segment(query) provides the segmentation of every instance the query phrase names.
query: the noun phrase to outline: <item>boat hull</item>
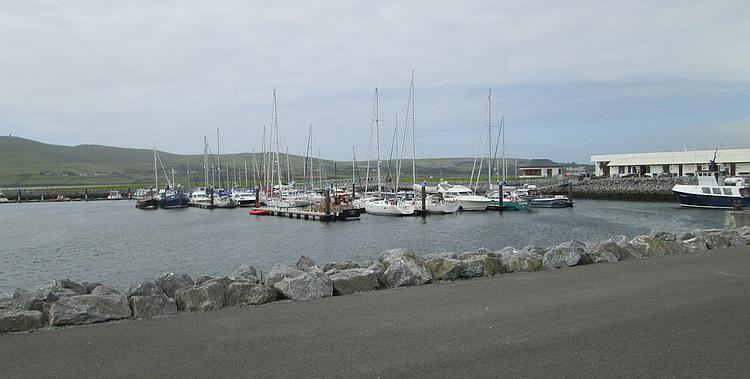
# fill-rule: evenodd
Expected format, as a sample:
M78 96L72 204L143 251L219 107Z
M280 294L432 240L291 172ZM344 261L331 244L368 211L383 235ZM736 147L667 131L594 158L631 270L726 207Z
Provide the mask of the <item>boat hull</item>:
M164 198L159 201L159 207L163 209L170 209L187 208L189 204L189 201L187 197L183 195L177 195L173 196L168 196Z
M528 201L530 207L539 208L563 208L572 207L572 202L566 199L532 199Z
M672 190L681 207L713 208L722 209L729 209L734 207L736 202L740 204L744 207L750 207L750 198L746 197L723 196L715 195L705 195L695 194Z
M485 201L463 200L458 200L459 204L459 209L463 211L486 211L489 205L489 200Z
M139 209L157 209L159 205L159 201L156 199L151 198L153 199L142 200L138 200L136 203L135 207Z
M414 206L411 204L394 205L390 204L384 204L381 202L372 202L368 203L365 203L364 206L366 213L375 215L392 216L406 216L414 214Z

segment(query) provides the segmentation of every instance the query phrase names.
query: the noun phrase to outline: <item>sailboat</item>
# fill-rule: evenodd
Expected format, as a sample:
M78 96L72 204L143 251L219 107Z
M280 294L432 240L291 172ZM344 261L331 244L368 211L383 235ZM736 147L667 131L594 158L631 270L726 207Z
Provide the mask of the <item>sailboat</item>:
M381 177L381 166L379 136L379 105L378 90L376 87L375 92L373 119L373 130L375 137L377 160L376 159L377 178L378 198L376 199L363 202L364 209L368 214L379 215L401 216L414 214L414 203L397 197L383 197Z
M158 187L158 179L157 158L157 154L155 145L153 150L154 156L154 163L155 185L155 190L150 191L137 200L135 207L139 209L149 210L154 209L158 209L159 204Z

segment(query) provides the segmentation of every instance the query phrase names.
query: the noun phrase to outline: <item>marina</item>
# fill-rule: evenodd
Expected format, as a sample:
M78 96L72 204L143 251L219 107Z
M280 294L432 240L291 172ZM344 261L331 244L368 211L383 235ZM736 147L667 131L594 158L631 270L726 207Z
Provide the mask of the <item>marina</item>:
M411 248L420 255L444 251L461 252L482 247L496 249L505 246L549 246L572 239L591 241L622 234L631 236L656 230L679 231L700 228L721 228L724 221L724 212L705 209L682 209L675 203L664 203L579 200L574 208L556 209L535 208L527 211L497 212L492 211L431 214L427 217L383 217L363 215L355 222L306 222L303 216L258 216L249 215L247 207L212 211L190 208L144 212L134 207L134 201L115 201L3 204L0 208L1 237L0 259L4 264L0 274L0 292L13 292L15 287L32 288L52 277L68 277L81 280L104 280L124 290L132 283L155 277L164 272L177 272L219 274L230 271L239 265L250 263L266 272L274 265L295 260L302 254L309 255L317 261L351 260L363 261L388 248L402 247Z

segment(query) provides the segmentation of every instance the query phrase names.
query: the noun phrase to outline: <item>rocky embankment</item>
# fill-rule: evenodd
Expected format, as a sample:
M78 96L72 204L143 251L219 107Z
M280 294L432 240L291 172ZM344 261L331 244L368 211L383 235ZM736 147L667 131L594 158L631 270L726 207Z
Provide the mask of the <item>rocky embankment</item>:
M481 249L464 253L446 252L419 256L407 249L394 249L381 252L376 261L359 263L350 261L331 262L321 267L308 257L302 256L294 266L282 265L273 267L267 277L261 277L253 266L241 266L227 276L213 277L204 275L193 279L187 274L165 273L155 280L134 284L124 293L98 282L79 282L68 279L55 279L33 291L17 289L14 294L0 294L0 332L16 332L48 327L97 323L122 319L162 317L182 312L209 311L229 307L254 306L280 300L301 301L397 287L423 285L427 283L569 267L577 265L613 262L693 252L735 246L750 245L750 226L734 229L699 230L677 234L661 232L633 237L617 236L604 241L588 243L569 241L547 248L528 246L523 248L507 247L497 250Z
M588 178L587 179L573 183L572 190L572 198L615 200L654 201L676 201L671 189L677 183L675 178ZM566 185L554 185L540 188L540 192L547 194L567 194L568 189Z

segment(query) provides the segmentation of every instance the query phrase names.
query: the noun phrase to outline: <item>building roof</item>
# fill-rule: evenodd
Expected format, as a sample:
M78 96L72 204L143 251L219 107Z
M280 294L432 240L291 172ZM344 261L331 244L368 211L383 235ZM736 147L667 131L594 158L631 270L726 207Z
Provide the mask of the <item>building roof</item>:
M518 166L522 169L525 168L562 168L563 165L552 161L548 159L531 159L526 163Z
M716 163L727 163L750 162L750 149L725 149L720 151L712 150L688 151L645 153L621 154L594 155L590 158L594 162L609 162L607 166L627 166L650 165L675 164L707 164L714 156L716 152Z

